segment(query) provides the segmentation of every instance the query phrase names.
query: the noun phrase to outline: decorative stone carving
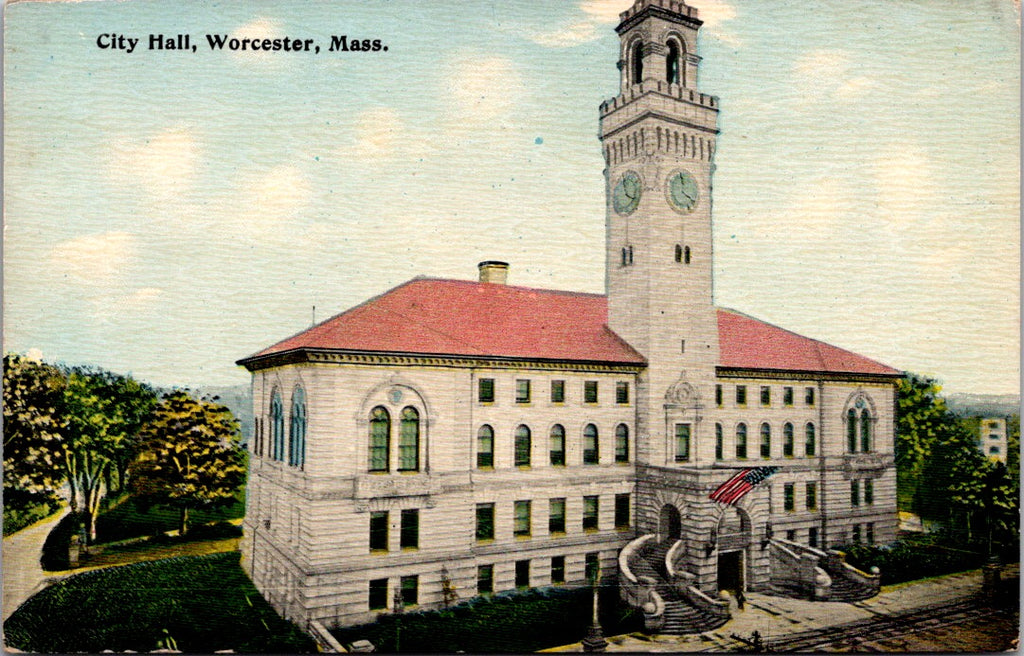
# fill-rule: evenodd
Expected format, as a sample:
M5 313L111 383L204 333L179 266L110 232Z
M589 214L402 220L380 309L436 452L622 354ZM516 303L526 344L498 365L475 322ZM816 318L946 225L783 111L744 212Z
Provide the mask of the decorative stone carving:
M696 407L701 399L697 388L687 381L687 375L685 370L680 372L679 379L669 387L665 394L665 403L668 405L688 407Z

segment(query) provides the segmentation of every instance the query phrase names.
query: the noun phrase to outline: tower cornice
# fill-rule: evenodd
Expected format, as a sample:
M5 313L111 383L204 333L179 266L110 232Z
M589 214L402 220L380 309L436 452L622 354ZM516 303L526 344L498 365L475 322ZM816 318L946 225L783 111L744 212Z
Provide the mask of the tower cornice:
M617 33L621 35L649 16L654 16L696 29L703 25L703 21L698 18L696 9L688 6L684 3L672 0L641 0L620 15L621 24L615 29Z

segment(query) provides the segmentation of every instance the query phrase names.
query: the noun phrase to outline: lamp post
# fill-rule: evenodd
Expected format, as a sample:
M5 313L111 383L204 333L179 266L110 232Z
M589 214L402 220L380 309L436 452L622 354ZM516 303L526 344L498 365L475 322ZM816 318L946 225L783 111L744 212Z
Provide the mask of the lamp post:
M592 622L582 643L584 652L604 652L608 644L603 635L599 620L598 593L598 582L596 576L592 584L593 598L593 607Z

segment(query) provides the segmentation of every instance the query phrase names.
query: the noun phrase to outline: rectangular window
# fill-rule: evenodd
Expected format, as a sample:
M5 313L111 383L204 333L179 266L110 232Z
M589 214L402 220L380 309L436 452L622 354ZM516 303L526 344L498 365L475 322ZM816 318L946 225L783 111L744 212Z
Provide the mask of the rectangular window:
M598 381L584 381L584 402L590 404L596 404L598 401Z
M873 489L873 480L869 479L863 480L863 499L865 505L872 505L874 500Z
M476 540L481 541L494 539L494 503L488 503L486 504L477 504L476 509Z
M690 461L690 424L675 424L675 431L676 445L675 462L681 462Z
M481 403L493 403L495 398L495 381L491 378L482 378L478 380L478 401Z
M401 511L401 522L400 543L401 549L417 549L419 545L418 543L419 531L419 513L418 509L406 509Z
M872 545L875 543L874 528L874 523L866 523L866 542Z
M530 585L530 560L521 560L515 562L515 588L528 588Z
M516 396L515 400L517 404L523 404L530 403L531 399L531 381L527 379L516 379Z
M528 426L522 425L516 429L514 441L514 462L516 467L529 467L531 463L532 436Z
M850 501L852 506L856 507L860 505L860 494L859 481L854 480L850 482Z
M585 574L587 582L592 584L596 582L600 575L599 552L593 552L585 554Z
M815 387L805 387L805 404L808 406L815 406Z
M477 594L489 594L493 593L493 565L478 565L477 582Z
M763 406L770 406L771 402L771 390L770 386L760 386L760 404Z
M514 535L518 537L527 537L531 535L531 502L527 500L525 501L516 501L514 504Z
M861 528L861 524L854 524L852 528L852 541L854 544L858 544L862 542Z
M389 513L386 511L376 511L370 513L370 527L369 538L371 551L388 551L388 537Z
M583 519L582 526L585 531L596 531L599 527L598 519L599 509L599 497L595 495L593 496L585 496L583 499L584 504L583 511Z
M619 424L616 429L615 452L615 463L629 463L629 430L627 424Z
M815 511L817 508L817 491L816 482L808 482L805 484L806 502L806 509L810 511Z
M746 394L747 390L745 385L737 385L735 390L736 398L736 404L740 406L745 406L747 402Z
M388 578L372 580L369 583L369 610L386 610L388 602Z
M629 382L616 382L616 404L629 404Z
M551 580L552 584L560 584L565 582L565 556L556 556L551 558Z
M715 400L716 406L721 407L723 404L723 389L721 384L716 384L715 389Z
M418 604L418 575L406 576L401 578L401 591L403 606L413 606Z
M818 547L818 527L812 527L808 529L808 545L812 547Z
M549 512L549 532L552 534L564 534L566 529L565 516L565 498L550 499Z
M565 399L565 380L553 380L551 383L551 403L564 403Z
M794 397L793 388L788 386L784 387L783 394L783 404L786 406L793 406Z
M795 485L792 483L786 483L784 486L784 510L787 512L793 512L795 509Z
M719 461L724 459L724 444L723 429L721 424L715 424L715 459Z
M617 529L626 529L630 527L630 493L615 494L615 515L614 524Z
M796 540L796 530L791 529L786 531L786 540L790 541L791 542L795 542Z

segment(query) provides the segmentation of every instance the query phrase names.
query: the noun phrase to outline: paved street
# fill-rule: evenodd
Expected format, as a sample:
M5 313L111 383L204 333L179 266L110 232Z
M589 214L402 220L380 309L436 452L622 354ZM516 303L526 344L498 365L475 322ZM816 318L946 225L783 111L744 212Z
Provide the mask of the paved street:
M979 608L970 601L981 593L982 572L974 571L886 587L874 598L852 604L836 602L814 602L750 593L746 609L720 628L703 634L687 636L642 636L638 634L609 637L608 651L635 652L669 652L736 651L746 646L734 636L750 639L755 629L769 645L777 645L780 650L821 651L993 651L1008 648L1010 637L1017 634L1018 613ZM1019 577L1019 566L1013 565L1004 570L1004 579ZM582 651L581 644L577 643L548 651Z
M43 588L47 578L40 565L40 559L42 548L47 536L54 526L68 511L66 506L61 512L33 526L2 540L2 568L3 582L2 615L4 621L26 600L36 592Z

